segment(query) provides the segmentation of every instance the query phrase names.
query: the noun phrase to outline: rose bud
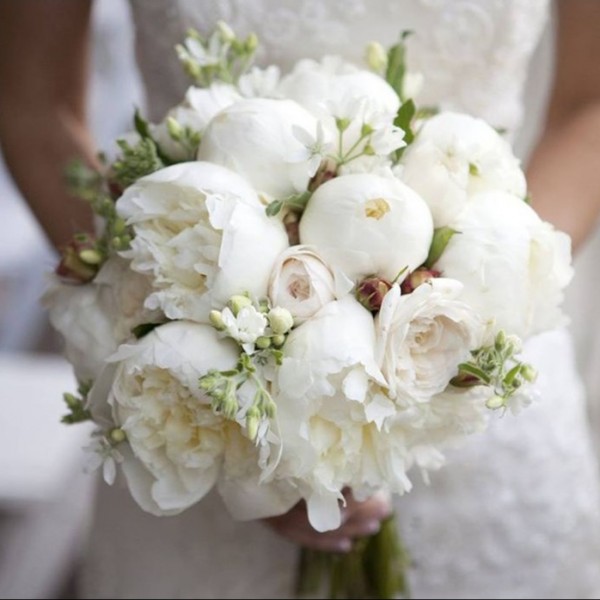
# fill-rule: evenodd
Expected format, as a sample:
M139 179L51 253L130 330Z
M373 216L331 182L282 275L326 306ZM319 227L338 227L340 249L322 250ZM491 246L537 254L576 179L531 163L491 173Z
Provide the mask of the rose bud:
M401 291L403 295L413 292L416 287L430 280L441 276L441 272L434 269L429 269L424 267L420 267L408 275L402 283L401 286Z
M381 306L384 297L393 285L387 280L383 278L375 276L371 276L366 278L357 285L356 292L356 298L363 306L372 312L378 312Z

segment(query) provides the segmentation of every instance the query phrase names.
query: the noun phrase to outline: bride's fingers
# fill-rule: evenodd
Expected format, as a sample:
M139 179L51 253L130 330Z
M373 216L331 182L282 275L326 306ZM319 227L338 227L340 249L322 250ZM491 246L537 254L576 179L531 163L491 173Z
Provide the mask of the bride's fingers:
M392 511L391 501L389 495L384 493L378 493L363 502L359 502L350 497L347 500L347 504L343 511L343 524L371 521L375 520L380 521L389 516Z

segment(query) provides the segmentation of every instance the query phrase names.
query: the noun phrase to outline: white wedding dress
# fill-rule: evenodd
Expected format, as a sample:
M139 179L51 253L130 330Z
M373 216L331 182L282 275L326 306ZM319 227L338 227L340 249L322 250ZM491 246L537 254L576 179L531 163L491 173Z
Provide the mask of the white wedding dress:
M403 536L413 557L410 581L414 598L600 598L600 501L597 467L588 436L582 388L574 369L570 337L561 331L543 335L527 344L526 356L539 370L539 400L517 417L507 415L494 421L491 430L449 454L447 467L432 475L430 485L421 484L417 473L415 490L395 502ZM218 19L226 20L238 33L258 32L263 45L262 62L277 62L284 70L300 57L336 53L360 62L365 44L374 39L390 45L402 29L415 31L409 42L409 64L426 78L422 101L470 112L515 135L534 117L525 110L535 103L522 100L530 59L549 19L550 7L545 0L298 0L133 1L133 12L138 31L138 56L149 94L151 116L156 118L180 99L186 83L172 49L189 26L210 30ZM298 549L258 522L232 522L215 493L180 516L159 519L142 513L123 486L100 488L90 547L84 561L81 597L89 598L285 598L291 596Z

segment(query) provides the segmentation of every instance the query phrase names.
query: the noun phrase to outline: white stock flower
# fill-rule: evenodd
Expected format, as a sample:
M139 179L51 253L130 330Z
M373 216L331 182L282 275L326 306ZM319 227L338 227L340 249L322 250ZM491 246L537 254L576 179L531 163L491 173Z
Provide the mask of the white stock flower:
M244 307L238 312L237 317L227 306L221 313L222 320L227 334L242 345L247 354L251 354L254 349L254 344L258 338L264 335L268 323L265 315L257 311L255 307L250 305Z
M553 229L551 225L542 221L532 208L519 198L507 193L491 192L477 195L451 226L460 232L452 238L435 266L444 276L459 280L464 286L460 298L477 310L485 319L494 321L496 330L501 329L525 339L530 335L562 324L565 320L560 308L564 289L573 275L570 260L570 241L567 235Z
M332 267L340 269L346 276L355 281L365 276L378 275L393 281L402 269L414 270L424 262L428 254L433 234L433 225L430 212L424 201L411 189L396 179L368 174L350 174L332 179L318 188L309 201L300 223L300 242L314 247Z
M124 458L122 466L132 495L144 510L158 515L178 513L200 500L213 486L217 480L229 436L242 435L239 423L227 420L213 412L209 399L200 388L199 379L211 369L225 370L234 368L238 358L238 348L232 341L221 338L211 326L181 321L164 325L154 330L135 344L121 347L111 360L118 363L108 400L112 406L114 422L126 432L128 444L118 446Z
M477 193L487 191L505 191L524 198L526 194L526 181L519 162L513 153L508 142L483 120L463 114L445 112L426 120L402 158L403 168L402 179L422 196L431 209L436 227L447 226Z
M241 99L241 96L234 86L216 81L207 88L189 87L182 103L169 111L163 121L157 125L152 126L152 133L160 148L164 152L173 160L182 160L195 158L189 154L190 149L178 141L173 139L169 132L167 118L175 119L180 126L202 134L211 119L221 110Z
M386 380L390 396L402 404L427 401L433 396L443 391L458 371L458 365L470 359L470 351L480 347L483 340L484 323L477 313L467 304L457 299L463 286L457 281L438 277L418 286L412 293L402 296L398 285L394 285L384 298L376 323L377 342L376 357L379 366Z
M273 306L283 307L291 313L297 325L312 317L326 304L332 301L338 296L348 292L353 283L348 282L336 285L334 274L313 249L306 246L293 246L281 254L275 264L271 275L269 287L269 297Z
M83 285L66 284L55 278L41 300L48 311L50 321L55 329L63 336L65 343L65 355L74 368L78 381L93 381L104 368L105 360L116 350L117 346L131 337L131 330L139 324L161 320L161 312L144 308L144 302L152 291L150 279L131 270L129 262L121 257L116 256L109 259L103 266L93 282Z
M274 198L282 199L306 190L310 177L311 162L308 157L298 160L298 155L306 154L304 145L294 135L295 126L310 132L316 131L316 122L313 116L296 103L290 100L255 98L240 101L219 113L210 123L206 130L198 152L198 158L227 167L245 178L259 192Z
M127 189L117 203L117 211L133 227L135 235L130 248L125 254L132 259L132 269L151 276L154 292L147 301L147 306L162 308L168 317L174 319L187 318L197 321L206 321L210 307L221 308L233 294L248 293L256 298L266 296L269 275L276 258L288 244L284 226L279 220L267 217L255 191L239 176L222 166L200 162L191 162L168 167L143 178Z

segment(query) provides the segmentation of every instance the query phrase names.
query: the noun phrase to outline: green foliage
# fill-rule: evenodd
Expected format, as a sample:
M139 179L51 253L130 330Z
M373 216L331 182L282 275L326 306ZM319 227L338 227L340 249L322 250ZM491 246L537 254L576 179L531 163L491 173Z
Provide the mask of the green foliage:
M216 81L235 84L239 79L253 64L256 50L258 46L258 38L253 32L244 39L238 38L234 32L223 22L219 22L215 31L210 36L205 37L194 29L190 29L186 38L182 44L176 46L176 51L186 73L198 86L207 87Z
M491 409L504 408L509 400L524 384L535 380L536 372L529 364L519 361L516 357L521 348L520 340L513 336L508 336L501 330L496 336L493 344L482 347L472 352L472 360L459 365L459 374L450 382L457 387L468 387L483 385L492 389L493 393L486 405Z
M87 421L92 419L92 416L90 412L85 406L87 401L87 397L91 388L93 382L86 382L79 385L77 392L78 396L71 393L64 393L63 398L69 410L67 414L62 417L61 422L68 424L73 424Z
M424 264L428 268L432 268L442 255L452 237L459 232L447 226L435 229L428 256Z
M123 139L117 141L121 151L121 155L112 165L113 176L116 182L125 188L136 182L140 178L150 174L164 167L165 165L158 155L156 143L150 138L146 137L141 139L133 146Z

